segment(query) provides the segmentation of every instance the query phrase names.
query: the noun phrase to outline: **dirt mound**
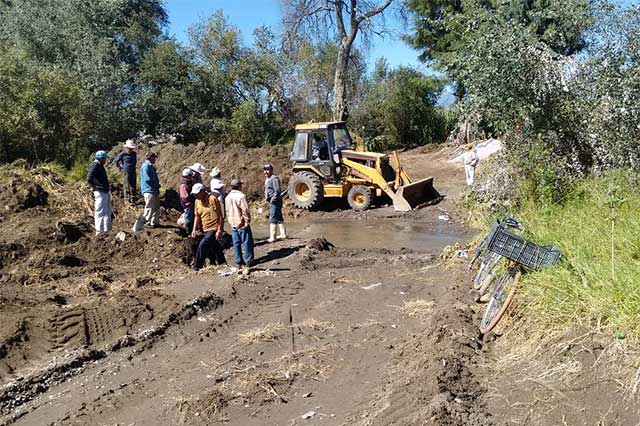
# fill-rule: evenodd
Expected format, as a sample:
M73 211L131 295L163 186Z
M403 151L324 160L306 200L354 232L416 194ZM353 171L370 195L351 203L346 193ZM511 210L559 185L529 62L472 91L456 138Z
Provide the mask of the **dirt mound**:
M4 206L5 210L16 211L24 210L39 206L46 206L48 203L49 194L43 187L36 183L27 181L21 177L16 177L3 184L0 184L0 205Z
M228 184L234 177L242 180L244 185L243 190L250 201L261 200L263 196L264 177L262 171L262 166L267 163L273 164L275 171L283 181L283 186L288 180L291 166L289 162L290 147L285 145L267 146L249 149L241 145L228 145L199 143L193 145L165 144L154 147L153 151L159 154L156 164L161 183L164 189L173 189L177 187L182 170L196 162L203 164L208 170L203 177L203 182L207 187L210 181L209 171L214 167L219 167L221 171L223 180Z

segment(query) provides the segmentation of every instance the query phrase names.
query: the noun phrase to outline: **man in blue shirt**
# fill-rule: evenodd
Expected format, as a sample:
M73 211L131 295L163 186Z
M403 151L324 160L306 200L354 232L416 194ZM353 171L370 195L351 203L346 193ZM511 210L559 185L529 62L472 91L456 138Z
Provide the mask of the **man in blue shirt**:
M157 227L160 223L160 201L159 197L160 193L160 186L158 176L154 165L156 161L157 156L154 152L150 152L145 155L146 160L143 164L140 171L141 179L141 190L145 202L144 215L146 226Z
M129 203L133 204L136 193L136 167L137 159L136 150L137 148L136 143L129 139L124 143L124 150L117 154L114 160L114 164L123 175L124 179L123 187L124 191L124 197Z
M91 164L88 170L87 181L93 192L95 201L94 206L94 222L96 235L111 231L112 227L112 208L109 181L104 165L109 156L106 152L101 150L95 153L95 159Z

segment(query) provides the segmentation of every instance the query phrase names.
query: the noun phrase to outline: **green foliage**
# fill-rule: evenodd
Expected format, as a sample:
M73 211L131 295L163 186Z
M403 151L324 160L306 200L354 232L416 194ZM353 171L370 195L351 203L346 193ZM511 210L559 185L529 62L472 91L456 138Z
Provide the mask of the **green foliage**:
M443 87L443 81L435 78L428 77L415 70L402 67L392 71L387 70L384 62L379 62L374 73L372 84L353 115L352 123L357 131L363 130L363 136L369 145L369 149L382 150L392 148L409 148L430 143L444 142L451 128L446 127L452 123L447 121L445 113L433 107Z
M0 161L11 161L16 158L24 158L30 161L59 161L68 165L78 153L109 146L117 140L129 135L137 125L133 120L132 97L136 90L133 80L143 56L161 35L161 28L166 22L166 15L159 0L101 0L79 3L72 0L15 1L0 3L0 14L3 24L0 28L0 86L2 86L0 106Z
M406 4L414 15L415 33L408 39L414 46L422 51L422 59L430 62L457 79L457 72L465 66L458 58L465 55L469 45L488 31L492 31L492 26L500 22L506 23L534 36L536 40L544 43L555 52L568 55L578 51L584 47L584 32L591 22L589 0L552 0L538 1L458 0L454 1L436 0L407 0Z
M542 203L538 200L529 200L517 214L526 226L534 241L541 243L552 243L562 248L564 259L560 266L547 271L526 276L522 287L524 291L526 318L543 322L545 326L558 327L580 325L613 334L617 332L634 339L640 338L640 328L637 319L640 314L640 270L638 262L640 258L640 219L637 214L640 204L640 195L635 184L635 173L628 170L618 170L597 178L588 178L578 182L564 204ZM612 241L615 254L612 258Z

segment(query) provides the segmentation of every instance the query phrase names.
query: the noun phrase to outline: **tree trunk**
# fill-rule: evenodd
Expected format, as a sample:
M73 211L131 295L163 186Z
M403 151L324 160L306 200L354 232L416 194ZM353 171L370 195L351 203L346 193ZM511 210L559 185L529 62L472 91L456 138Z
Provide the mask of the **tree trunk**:
M345 118L346 102L346 78L348 62L347 54L341 46L338 53L334 82L334 94L333 117L334 121L341 121Z
M341 41L338 48L338 52L334 82L334 94L333 117L334 121L345 121L347 117L347 78L348 64L351 48L356 37L357 29L352 29L352 31L349 35Z

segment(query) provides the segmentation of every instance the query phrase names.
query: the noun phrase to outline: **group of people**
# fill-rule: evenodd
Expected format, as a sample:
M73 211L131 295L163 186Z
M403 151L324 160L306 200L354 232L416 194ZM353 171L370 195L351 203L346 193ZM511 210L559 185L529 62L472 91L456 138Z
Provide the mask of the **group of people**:
M241 269L243 274L249 274L249 268L254 264L254 242L251 226L251 212L245 195L242 191L243 182L239 179L232 179L228 194L219 167L214 167L210 173L211 181L207 188L203 183L202 176L208 169L198 162L182 170L177 189L183 211L180 222L189 236L198 242L193 265L194 270L200 270L208 259L211 264L226 264L221 241L224 234L224 226L225 218L231 227L231 233L235 262ZM112 208L110 186L105 164L111 158L106 151L98 151L88 171L87 180L94 194L94 216L96 235L110 231L112 227ZM140 169L140 190L144 199L144 211L143 216L146 227L158 227L160 223L160 183L155 165L157 153L148 152ZM269 243L287 237L282 210L282 197L281 182L270 163L262 167L265 178L265 199L269 204ZM122 150L112 161L123 176L124 199L135 205L137 182L136 170L137 164L136 143L127 139Z

